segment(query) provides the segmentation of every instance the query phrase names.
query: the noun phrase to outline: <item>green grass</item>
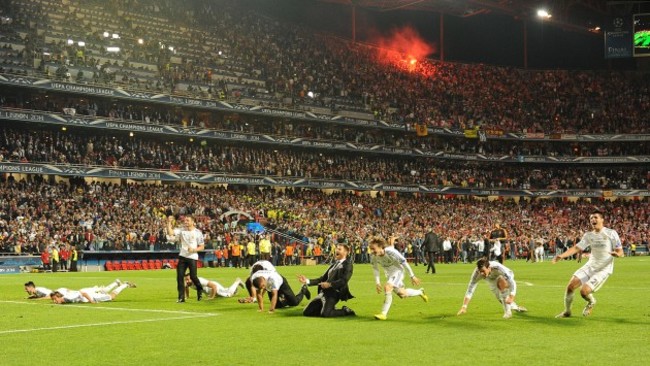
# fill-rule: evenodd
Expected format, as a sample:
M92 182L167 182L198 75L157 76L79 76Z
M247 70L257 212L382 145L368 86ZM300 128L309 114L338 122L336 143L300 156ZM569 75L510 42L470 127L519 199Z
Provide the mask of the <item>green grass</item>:
M530 309L526 314L514 314L511 320L502 320L502 310L484 282L480 284L465 316L455 316L460 306L473 265L437 265L438 274L425 276L423 266L415 267L431 300L426 304L418 297L401 300L395 296L387 322L376 321L371 316L380 310L383 297L375 293L372 271L370 265L356 265L350 291L357 297L347 303L359 316L334 319L305 318L301 316L302 307L279 310L274 314L258 313L256 304L239 304L235 298L196 302L193 295L186 304L176 304L175 274L172 270L0 275L0 338L2 342L0 365L31 365L37 363L76 365L169 365L219 364L224 365L364 365L368 364L513 365L644 365L649 356L650 294L646 279L650 274L650 257L617 259L614 273L596 296L598 303L591 318L580 317L584 301L578 296L574 304L574 318L553 319L562 309L564 287L578 264L574 262L551 263L506 262L515 272L519 287L517 301ZM79 288L97 284L107 284L115 277L136 282L139 288L125 290L114 302L100 304L54 305L44 300L26 300L22 284L31 279L41 286ZM199 269L200 275L230 285L236 276L246 277L246 269ZM296 290L299 284L294 275L301 273L313 277L325 270L324 266L278 267Z

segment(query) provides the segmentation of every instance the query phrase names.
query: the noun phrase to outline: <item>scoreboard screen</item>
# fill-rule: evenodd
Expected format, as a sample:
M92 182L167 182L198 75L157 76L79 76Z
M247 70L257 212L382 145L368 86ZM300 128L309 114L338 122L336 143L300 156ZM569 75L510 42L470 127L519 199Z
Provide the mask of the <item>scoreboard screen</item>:
M633 53L634 57L646 57L650 56L650 14L635 14L633 18Z

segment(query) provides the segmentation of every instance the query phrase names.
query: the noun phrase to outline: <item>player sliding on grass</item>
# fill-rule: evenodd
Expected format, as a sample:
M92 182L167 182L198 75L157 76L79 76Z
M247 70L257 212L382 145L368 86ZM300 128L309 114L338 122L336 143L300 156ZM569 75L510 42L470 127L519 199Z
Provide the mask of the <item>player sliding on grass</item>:
M76 303L91 303L106 302L114 300L125 288L133 288L137 286L129 282L123 282L116 280L108 286L97 286L89 288L84 288L78 291L72 290L58 290L51 293L50 297L53 302L57 304Z
M587 263L575 272L567 286L564 299L565 309L555 318L565 318L571 316L571 308L575 290L580 286L580 294L587 302L582 314L587 317L591 314L596 301L592 293L599 289L613 272L613 265L614 257L623 257L624 253L619 235L615 230L604 227L604 218L602 212L595 211L590 214L589 218L592 230L584 234L579 242L565 252L552 258L553 263L581 252L591 246L591 254Z
M488 283L491 290L502 305L504 310L503 318L508 319L512 317L512 310L520 312L524 312L528 310L522 306L518 306L514 300L516 293L516 284L513 271L496 261L490 261L486 258L482 258L478 260L477 265L472 274L470 280L463 302L463 305L456 315L461 315L466 313L468 305L480 280L485 279Z
M415 276L410 266L406 260L394 247L389 245L383 237L374 237L369 244L369 249L371 252L371 262L373 266L377 293L384 293L385 298L381 313L374 315L375 319L382 320L386 320L388 312L392 303L392 294L393 290L400 298L419 296L427 303L429 299L422 288L417 290L404 287L404 270L408 270L412 283L416 286L420 284L420 280ZM380 277L379 266L383 267L387 280L382 288Z
M227 288L222 285L216 281L206 279L202 277L198 277L199 280L202 286L203 292L208 295L208 299L213 299L217 296L224 297L232 297L237 293L238 287L244 287L243 281L238 277L231 286ZM186 273L185 278L185 297L187 298L189 295L189 288L197 289L196 288L190 277L190 273Z
M28 299L42 299L49 298L53 291L48 288L37 286L35 284L32 280L24 284L24 288L28 295Z

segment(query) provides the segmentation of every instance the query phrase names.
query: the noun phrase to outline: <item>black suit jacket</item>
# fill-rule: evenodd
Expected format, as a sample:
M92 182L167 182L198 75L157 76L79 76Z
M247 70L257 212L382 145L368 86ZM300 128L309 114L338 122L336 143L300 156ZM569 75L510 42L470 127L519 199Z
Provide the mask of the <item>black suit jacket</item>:
M432 231L429 231L425 236L422 246L426 252L438 252L439 250L439 243L440 241L438 235Z
M317 285L322 282L331 282L331 288L323 289L319 284L318 289L318 293L322 292L325 297L333 297L345 301L354 297L349 290L348 283L353 273L353 265L349 257L339 265L337 261L329 267L321 277L309 280L310 286ZM334 267L332 273L328 275L329 271Z

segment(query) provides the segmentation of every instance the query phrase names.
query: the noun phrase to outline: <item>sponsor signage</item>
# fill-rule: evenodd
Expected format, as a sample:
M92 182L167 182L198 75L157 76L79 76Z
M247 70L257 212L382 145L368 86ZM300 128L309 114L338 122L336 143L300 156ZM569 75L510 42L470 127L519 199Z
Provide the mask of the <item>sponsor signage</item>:
M322 189L367 190L412 193L439 193L461 195L492 196L594 197L613 196L619 197L626 196L650 196L650 190L610 190L606 191L598 190L496 190L452 187L429 187L422 185L417 186L393 184L344 181L311 180L307 179L290 177L231 175L196 172L162 171L131 169L124 169L102 168L62 165L5 162L0 164L0 173L44 174L66 176L81 176L107 178L193 182L211 184L227 184L265 186L289 186Z

